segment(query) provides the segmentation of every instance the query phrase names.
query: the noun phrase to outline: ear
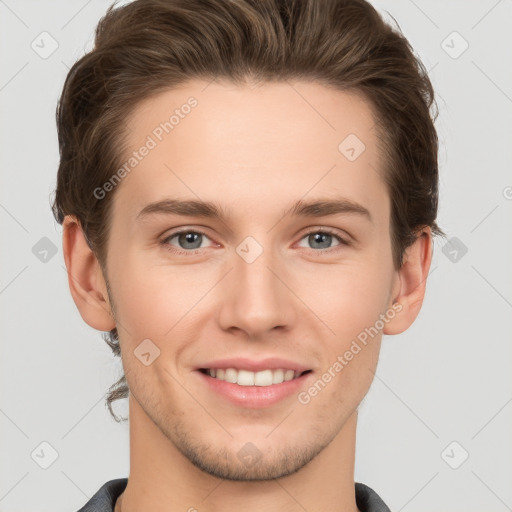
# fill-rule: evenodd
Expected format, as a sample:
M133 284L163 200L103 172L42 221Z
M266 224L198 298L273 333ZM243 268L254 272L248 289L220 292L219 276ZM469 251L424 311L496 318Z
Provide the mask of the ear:
M93 328L102 331L109 331L116 326L111 310L105 281L101 267L96 257L87 242L79 222L75 216L67 215L63 222L63 252L68 274L68 281L72 297L84 321Z
M402 333L410 327L419 313L424 299L427 278L431 263L433 246L432 241L432 233L430 227L426 227L419 231L415 242L406 249L402 266L396 273L391 303L387 306L394 309L397 313L385 326L382 333L390 335Z

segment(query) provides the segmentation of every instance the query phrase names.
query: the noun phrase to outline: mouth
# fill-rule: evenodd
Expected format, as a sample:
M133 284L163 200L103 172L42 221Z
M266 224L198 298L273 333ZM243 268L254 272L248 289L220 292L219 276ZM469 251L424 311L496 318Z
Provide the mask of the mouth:
M272 369L266 369L255 372L243 369L231 368L199 368L199 371L205 375L217 380L249 387L264 387L282 384L282 383L298 379L304 375L311 373L313 370L298 371L291 369L282 368Z
M224 362L225 368L197 368L194 373L200 377L200 381L204 384L209 391L223 400L226 400L237 407L248 409L261 409L276 406L285 400L289 400L303 389L314 376L313 369L305 369L297 365L295 369L278 367L267 368L261 363L253 364L255 371L229 366ZM250 367L250 362L244 365ZM240 367L244 363L240 362Z

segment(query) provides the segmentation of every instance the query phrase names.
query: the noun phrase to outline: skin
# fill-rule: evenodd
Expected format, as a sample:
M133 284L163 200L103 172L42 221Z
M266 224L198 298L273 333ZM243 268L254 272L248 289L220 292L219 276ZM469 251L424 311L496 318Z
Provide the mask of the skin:
M233 510L299 511L310 510L356 512L354 473L357 408L369 389L376 370L382 335L400 334L412 324L421 309L432 252L431 230L426 226L405 254L402 268L393 268L390 235L390 201L380 171L382 167L374 118L368 102L355 94L333 90L314 82L266 83L258 86L192 81L140 103L127 121L130 152L140 147L154 128L193 95L199 103L118 185L114 193L113 213L105 273L87 245L77 220L69 215L64 222L63 243L71 293L85 323L103 332L118 326L124 368L130 390L130 473L127 487L118 502L124 512L178 510L220 511ZM236 356L258 359L274 355L302 363L314 371L303 388L311 386L349 348L354 339L396 303L402 308L308 404L301 404L295 394L270 407L258 410L234 405L208 388L195 370L204 361ZM148 203L169 197L217 202L232 215L226 220L158 214L136 221L137 214ZM295 201L343 196L369 209L373 222L353 212L315 218L283 215ZM337 148L349 133L355 133L367 148L355 161L349 161ZM248 235L257 240L264 252L250 264L235 251ZM160 349L160 356L146 367L133 352L147 337ZM199 250L189 239L169 238L178 227L205 233ZM256 464L248 465L236 456L240 449L250 441L262 456ZM307 234L322 232L327 227L352 244L342 246L335 236L319 242ZM172 253L173 249L197 253L190 255Z

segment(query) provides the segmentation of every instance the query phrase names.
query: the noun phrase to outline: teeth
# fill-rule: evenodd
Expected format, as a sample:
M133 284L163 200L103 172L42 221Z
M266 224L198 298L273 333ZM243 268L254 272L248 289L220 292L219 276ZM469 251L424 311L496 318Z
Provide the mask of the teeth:
M229 368L225 369L208 369L207 373L214 378L243 386L269 386L273 384L279 384L283 382L291 380L300 376L301 372L294 372L294 370L278 369L275 370L269 369L257 372L255 372L244 370L238 370L234 368Z

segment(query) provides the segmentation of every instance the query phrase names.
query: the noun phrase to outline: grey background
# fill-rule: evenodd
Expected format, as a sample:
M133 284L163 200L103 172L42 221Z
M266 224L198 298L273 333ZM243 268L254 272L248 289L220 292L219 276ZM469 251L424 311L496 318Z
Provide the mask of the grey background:
M436 90L440 114L437 124L441 145L439 155L441 178L439 223L452 241L443 254L444 239L437 240L423 308L413 327L399 336L384 336L376 378L360 408L355 478L374 488L393 511L418 512L432 511L499 512L512 509L512 182L511 160L512 122L511 30L512 4L510 0L453 1L381 0L372 2L390 21L385 9L392 14L427 68ZM56 103L70 65L92 46L93 30L111 2L103 0L57 1L0 0L0 66L1 150L0 222L1 230L0 275L1 400L0 405L0 512L71 511L79 509L106 480L129 476L128 424L115 424L103 403L106 390L121 374L121 365L96 331L83 323L69 292L62 253L61 228L51 216L50 205L58 163L58 148L54 116ZM41 33L46 30L59 45L53 54L43 59L30 45L41 44ZM39 465L51 462L52 448L59 456L46 470ZM464 41L452 32L457 31L470 46L458 57ZM126 404L117 404L116 411L126 414ZM54 245L56 254L40 252ZM43 48L51 49L49 38Z

